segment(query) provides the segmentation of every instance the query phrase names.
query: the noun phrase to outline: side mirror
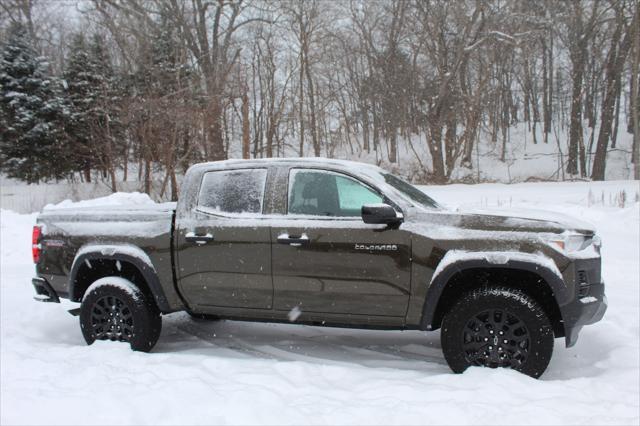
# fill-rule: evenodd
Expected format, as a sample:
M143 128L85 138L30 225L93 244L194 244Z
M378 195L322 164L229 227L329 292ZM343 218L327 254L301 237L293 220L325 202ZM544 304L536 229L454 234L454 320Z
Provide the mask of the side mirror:
M396 210L391 206L387 204L366 204L362 206L361 212L362 220L368 224L385 224L389 225L394 224L399 224L403 219L402 214L396 212Z

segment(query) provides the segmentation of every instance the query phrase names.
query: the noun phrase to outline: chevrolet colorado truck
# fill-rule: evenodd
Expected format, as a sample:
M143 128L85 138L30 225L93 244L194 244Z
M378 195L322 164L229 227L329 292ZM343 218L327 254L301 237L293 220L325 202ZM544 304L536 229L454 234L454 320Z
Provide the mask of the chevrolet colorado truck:
M133 350L150 351L160 336L162 315L182 310L199 317L361 328L440 330L444 357L454 372L463 372L468 366L508 367L538 378L550 362L555 337L564 337L567 348L575 343L582 326L601 320L607 305L601 273L600 240L587 224L499 214L466 213L445 209L417 188L381 168L346 160L299 159L233 160L193 165L185 175L179 201L150 207L125 207L46 209L38 216L33 232L33 254L37 277L32 280L38 301L58 302L62 297L81 304L77 310L83 336L89 345L97 339L128 342Z

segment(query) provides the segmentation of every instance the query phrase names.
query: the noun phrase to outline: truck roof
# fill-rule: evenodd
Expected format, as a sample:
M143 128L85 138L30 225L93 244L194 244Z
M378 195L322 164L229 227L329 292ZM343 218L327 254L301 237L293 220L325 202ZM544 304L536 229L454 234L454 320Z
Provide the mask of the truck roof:
M318 167L327 166L350 170L359 169L363 171L374 172L384 172L384 170L375 165L347 160L333 159L321 157L286 157L284 158L241 159L232 159L219 161L200 163L191 166L195 169L206 168L221 168L232 167L240 165L248 167L255 166L259 166L283 164L299 164L305 166L314 166Z

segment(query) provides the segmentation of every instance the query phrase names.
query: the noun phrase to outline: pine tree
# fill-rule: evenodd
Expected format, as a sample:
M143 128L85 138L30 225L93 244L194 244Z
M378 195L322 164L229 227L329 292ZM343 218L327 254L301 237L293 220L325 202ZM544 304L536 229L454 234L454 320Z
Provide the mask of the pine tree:
M121 91L102 38L96 34L88 44L82 34L73 35L64 75L67 88L67 96L72 107L70 118L67 123L67 130L74 143L78 167L84 171L85 179L89 181L91 169L96 167L110 175L113 189L115 190L115 155L123 144L123 127L120 121L118 108Z
M166 16L162 13L161 20L161 24L157 33L153 35L152 55L151 60L152 63L151 68L153 89L158 95L175 92L178 88L178 75L181 70L181 64L178 63L176 52L177 49L174 31Z
M92 73L89 69L89 55L84 36L80 34L75 34L70 45L70 53L68 57L64 74L67 98L71 108L66 124L67 132L74 147L74 156L78 169L82 170L87 181L91 180L90 173L96 152L91 142L91 133L89 125L92 118L90 114L98 96L94 88L95 84Z
M17 22L11 26L0 56L0 169L9 176L31 182L66 176L73 167L69 160L69 148L64 130L64 118L69 113L61 93L59 81L49 75L47 62L36 54L26 28Z

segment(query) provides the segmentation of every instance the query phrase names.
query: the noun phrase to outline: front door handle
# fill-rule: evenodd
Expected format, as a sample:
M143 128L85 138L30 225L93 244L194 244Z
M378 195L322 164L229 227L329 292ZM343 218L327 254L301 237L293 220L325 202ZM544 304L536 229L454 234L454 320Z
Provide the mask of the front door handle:
M309 237L304 233L299 236L292 236L288 234L284 233L277 237L277 242L281 244L286 244L295 247L307 246L310 242Z
M196 235L195 232L188 232L185 236L185 240L188 242L195 243L198 245L202 245L214 240L214 238L212 234L211 233L207 233L202 235Z

